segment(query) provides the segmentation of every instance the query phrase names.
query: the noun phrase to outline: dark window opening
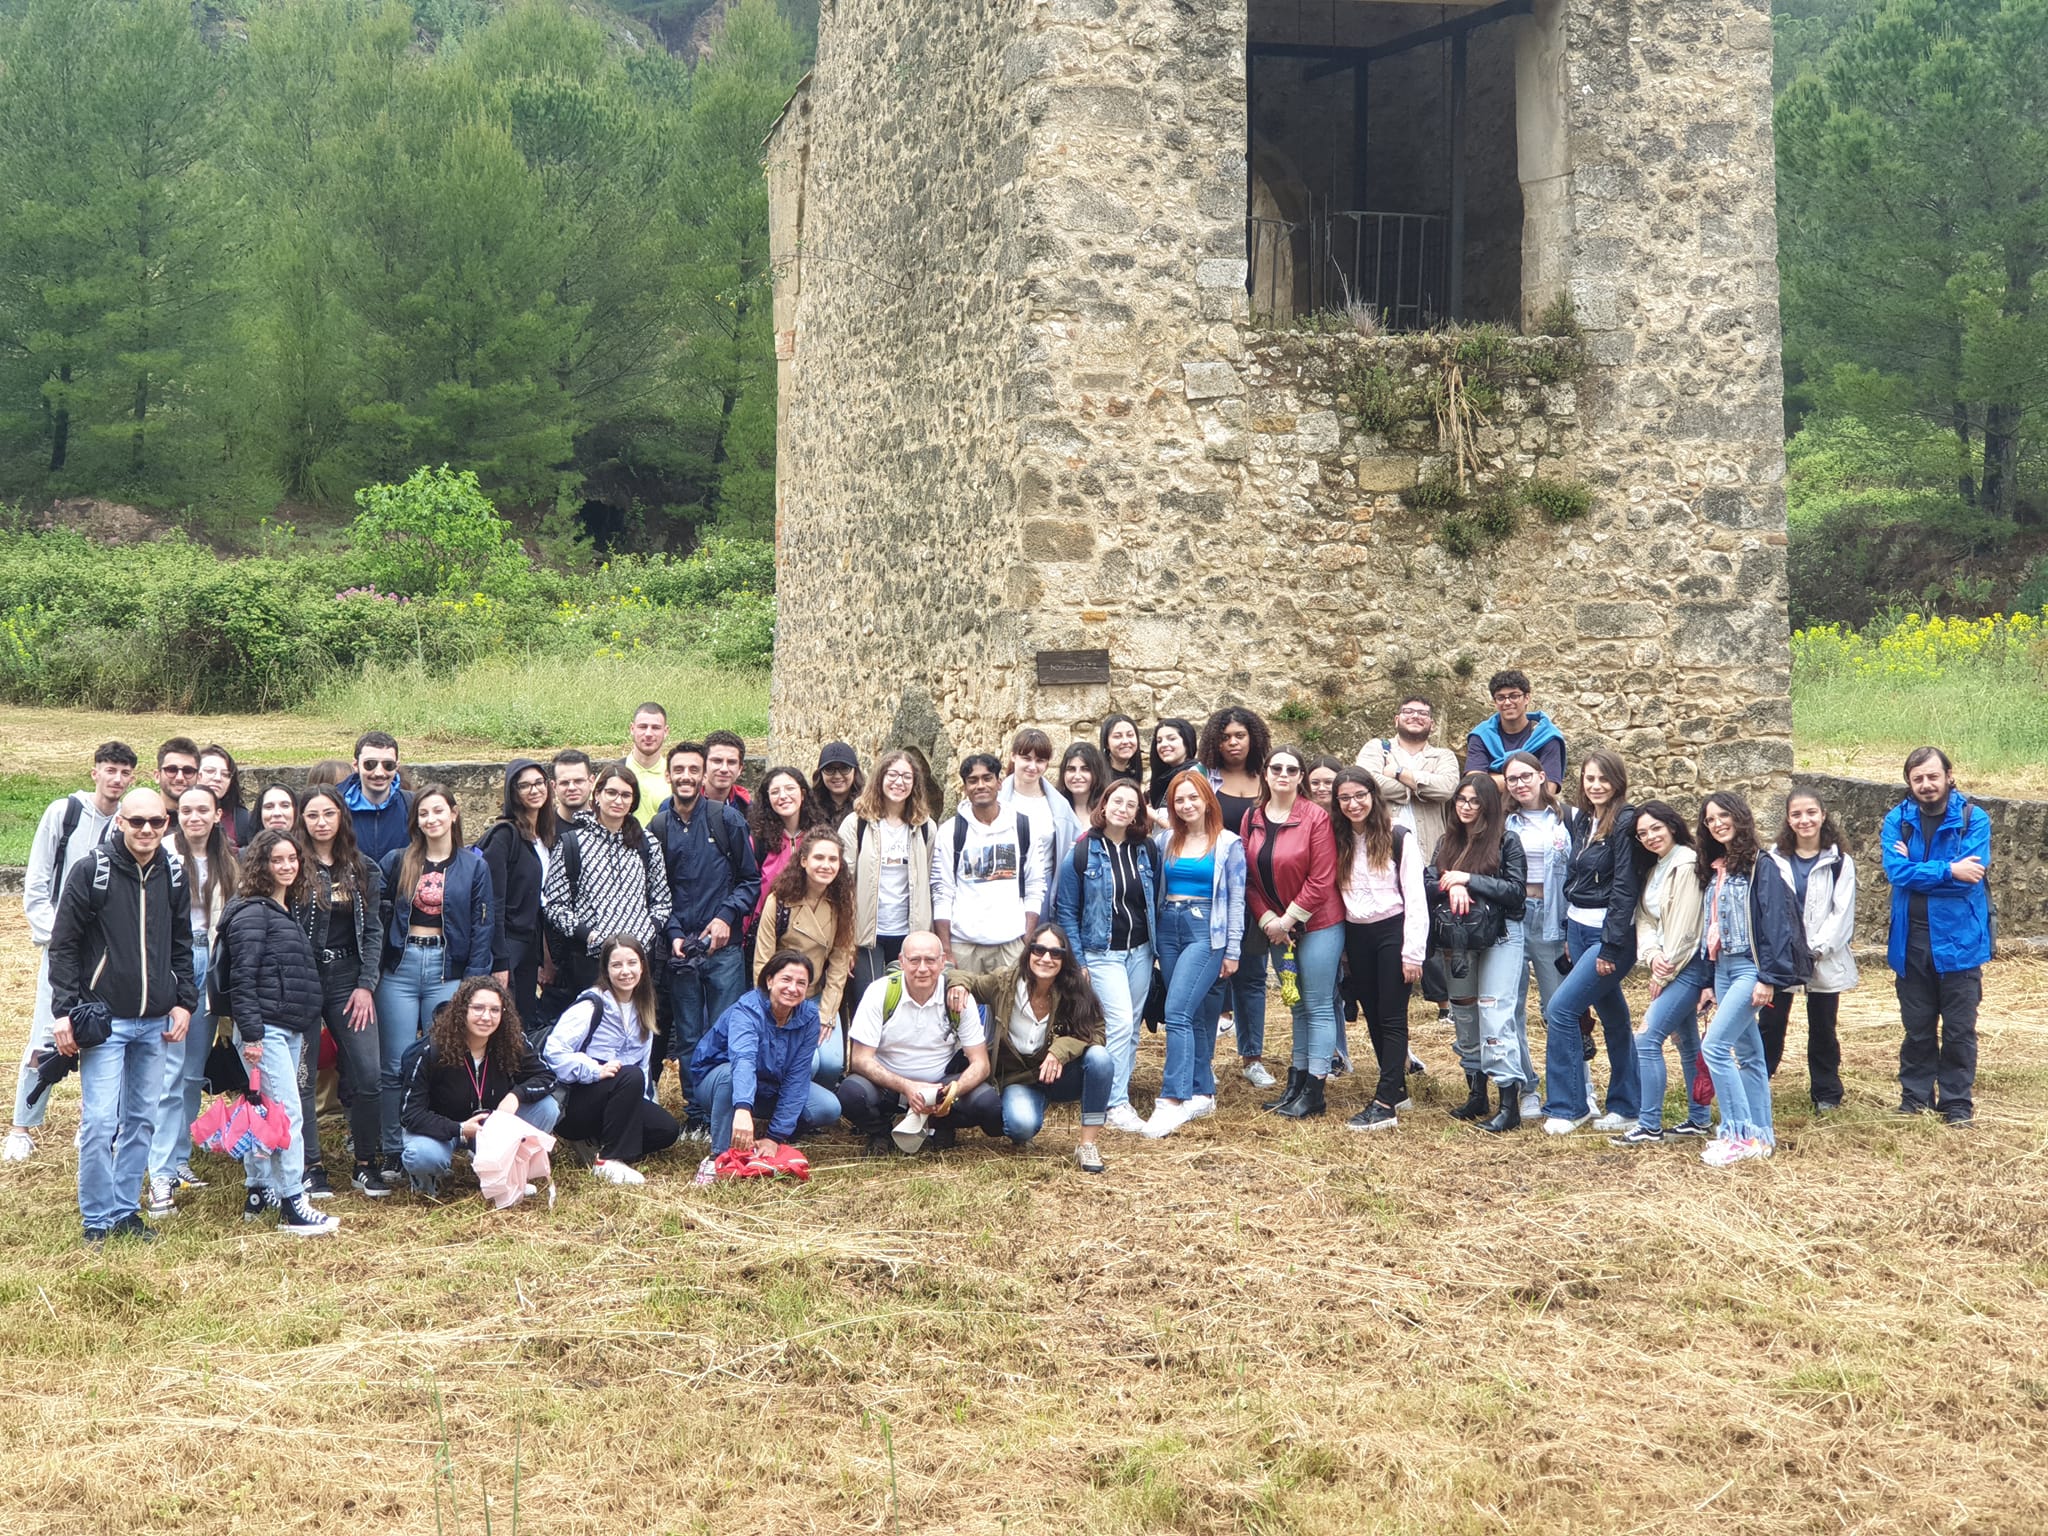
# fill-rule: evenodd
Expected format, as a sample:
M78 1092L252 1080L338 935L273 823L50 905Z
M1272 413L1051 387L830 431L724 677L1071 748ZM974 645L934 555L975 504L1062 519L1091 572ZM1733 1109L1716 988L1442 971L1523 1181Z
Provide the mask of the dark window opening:
M1496 321L1520 329L1523 304L1524 209L1517 146L1517 49L1533 0L1474 6L1367 0L1250 0L1248 48L1248 289L1255 323L1282 325L1319 312L1367 309L1383 330L1418 330L1456 322Z

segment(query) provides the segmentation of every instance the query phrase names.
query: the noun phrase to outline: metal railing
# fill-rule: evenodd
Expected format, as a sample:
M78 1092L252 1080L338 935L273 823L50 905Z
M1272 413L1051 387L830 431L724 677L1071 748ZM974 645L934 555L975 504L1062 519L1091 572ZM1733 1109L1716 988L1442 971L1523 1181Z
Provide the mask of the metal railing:
M1298 221L1253 217L1247 219L1248 290L1253 316L1278 321L1355 304L1373 309L1383 330L1422 330L1443 324L1448 316L1449 260L1448 220L1440 215L1331 209Z

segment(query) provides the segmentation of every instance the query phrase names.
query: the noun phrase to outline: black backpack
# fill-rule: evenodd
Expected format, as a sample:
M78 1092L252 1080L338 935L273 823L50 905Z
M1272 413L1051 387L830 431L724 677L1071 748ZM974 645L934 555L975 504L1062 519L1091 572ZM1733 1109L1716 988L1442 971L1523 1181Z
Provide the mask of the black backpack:
M1018 812L1015 817L1019 847L1019 864L1017 875L1020 897L1026 889L1028 862L1032 855L1032 841L1028 817ZM952 865L954 877L957 884L967 831L967 815L963 812L956 812L952 826Z

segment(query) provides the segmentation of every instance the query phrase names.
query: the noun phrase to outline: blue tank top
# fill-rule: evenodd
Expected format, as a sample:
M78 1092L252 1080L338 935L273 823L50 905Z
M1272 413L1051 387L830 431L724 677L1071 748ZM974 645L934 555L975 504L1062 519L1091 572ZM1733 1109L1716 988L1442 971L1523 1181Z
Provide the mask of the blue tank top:
M1166 894L1170 897L1193 897L1207 899L1213 895L1215 866L1213 847L1199 859L1176 858L1169 862L1167 869Z

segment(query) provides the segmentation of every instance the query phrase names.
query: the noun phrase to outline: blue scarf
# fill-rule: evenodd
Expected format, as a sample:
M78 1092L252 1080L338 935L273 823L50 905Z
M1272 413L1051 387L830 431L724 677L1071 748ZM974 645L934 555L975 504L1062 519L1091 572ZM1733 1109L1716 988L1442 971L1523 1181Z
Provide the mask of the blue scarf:
M1479 739L1489 755L1491 771L1499 772L1512 751L1535 753L1552 741L1563 742L1562 734L1542 711L1531 711L1527 718L1531 727L1529 739L1511 750L1504 744L1498 714L1488 717L1473 728L1472 734Z

